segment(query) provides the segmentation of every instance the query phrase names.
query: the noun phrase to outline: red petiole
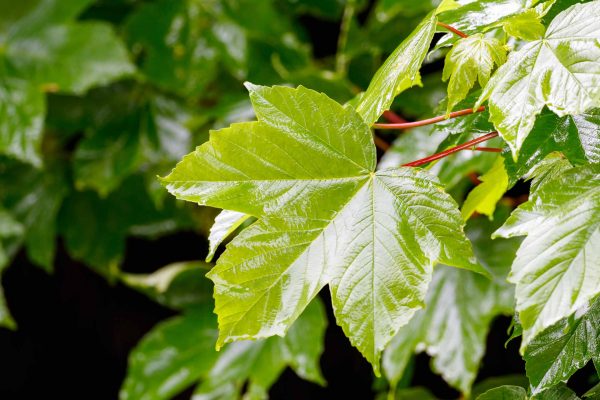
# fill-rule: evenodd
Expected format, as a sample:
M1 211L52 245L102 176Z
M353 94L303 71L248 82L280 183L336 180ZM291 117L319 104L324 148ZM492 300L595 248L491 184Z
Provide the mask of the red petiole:
M444 120L458 117L475 113L484 111L486 107L482 106L477 109L468 109L452 112L447 116L439 116L424 120L411 122L393 123L388 124L386 123L377 123L373 125L374 128L379 129L385 130L396 129L407 129L422 126L428 125L444 121Z

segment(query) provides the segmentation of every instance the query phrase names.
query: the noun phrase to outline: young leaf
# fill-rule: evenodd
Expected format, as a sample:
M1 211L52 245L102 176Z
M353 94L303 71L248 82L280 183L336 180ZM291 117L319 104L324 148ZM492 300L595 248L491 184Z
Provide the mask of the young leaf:
M530 342L524 354L527 373L531 383L533 393L538 393L562 382L566 382L572 374L586 365L592 358L600 369L600 298L577 310L573 316L563 319L544 330Z
M469 394L485 350L485 342L490 323L497 314L512 313L514 300L512 287L504 282L519 242L514 240L490 240L490 234L495 227L486 219L479 218L470 222L467 228L467 233L473 242L476 254L481 261L496 278L492 281L467 271L456 270L442 266L437 268L427 294L425 310L419 311L407 326L401 328L384 352L383 361L384 372L391 385L393 391L402 376L410 358L417 349L423 349L433 357L432 368L443 376L448 383L465 394Z
M0 153L9 155L35 166L41 166L40 149L41 145L43 124L46 111L45 95L35 86L25 81L14 79L2 79L0 83Z
M590 166L570 169L556 177L547 179L537 190L529 201L521 205L496 235L505 237L527 235L518 251L509 280L516 284L517 309L523 329L522 352L526 349L529 343L543 330L563 318L567 317L583 306L600 292L600 273L595 266L600 265L600 253L596 249L600 248L600 175L596 168Z
M486 86L478 102L481 103L488 98L491 119L502 137L507 141L515 159L534 125L536 117L545 106L560 116L580 114L600 104L600 48L596 45L600 37L600 1L596 0L588 3L575 5L560 14L552 21L543 39L531 42L509 56L507 63L500 67Z
M351 341L378 370L380 353L399 327L407 322L421 305L434 263L438 262L486 273L476 262L464 233L456 205L432 177L417 169L401 168L375 172L375 150L369 128L352 108L341 106L324 95L304 88L248 86L258 122L236 124L211 134L211 140L183 159L163 182L171 193L184 200L254 215L260 219L234 239L208 276L215 282L215 295L220 331L218 346L235 340L282 335L322 287L329 282L336 317Z
M214 256L218 246L232 233L243 223L250 217L250 215L234 211L224 210L215 218L215 221L210 230L210 234L208 238L209 242L209 253L206 258L206 262L210 262Z
M480 177L482 183L474 188L469 194L462 207L461 214L465 222L475 212L492 217L497 203L505 193L508 187L508 178L502 157L498 157L492 167L487 173Z
M368 125L375 123L382 113L389 109L395 97L403 91L415 85L419 85L421 81L419 71L422 63L427 53L436 30L436 24L437 20L435 12L431 12L398 47L385 62L376 73L356 108L358 113Z
M485 87L491 75L494 65L500 66L506 62L506 50L502 43L498 40L493 38L487 38L482 34L476 34L466 38L460 39L447 54L444 67L443 76L444 82L449 79L448 90L447 113L450 113L457 104L467 97L469 91L474 85L477 80L481 87Z

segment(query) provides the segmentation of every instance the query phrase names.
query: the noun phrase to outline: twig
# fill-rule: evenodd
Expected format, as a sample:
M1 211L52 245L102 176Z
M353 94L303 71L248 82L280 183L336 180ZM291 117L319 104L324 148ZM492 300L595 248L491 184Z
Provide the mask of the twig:
M407 167L415 167L423 165L428 163L448 156L452 154L469 148L498 136L498 132L492 132L477 138L470 141L457 146L451 148L439 153L402 165L402 166Z
M377 129L389 130L392 129L407 129L422 126L428 125L444 121L444 120L458 117L475 113L484 111L486 106L482 106L477 109L467 109L453 112L448 115L439 116L419 121L399 123L383 124L385 123L374 124L373 127Z
M394 112L390 110L388 110L383 112L383 117L392 123L406 123L407 121L399 115Z
M437 25L442 27L463 38L467 38L469 36L468 35L461 31L447 24L438 21L437 24Z

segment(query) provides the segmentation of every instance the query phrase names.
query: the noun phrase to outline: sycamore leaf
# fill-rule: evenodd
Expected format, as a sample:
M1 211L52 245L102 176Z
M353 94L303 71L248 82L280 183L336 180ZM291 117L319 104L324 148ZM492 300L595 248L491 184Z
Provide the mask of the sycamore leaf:
M567 317L583 306L600 292L600 272L596 266L600 265L600 217L600 175L594 166L569 169L557 176L546 178L531 197L530 201L520 206L496 235L505 237L527 235L518 251L509 280L516 284L517 309L523 329L522 352L526 349L529 343L543 330L563 318Z
M460 39L447 54L444 67L443 76L444 82L449 79L448 90L447 113L450 113L453 108L460 102L467 97L469 91L474 85L477 80L481 87L485 87L491 75L494 65L501 66L506 60L506 50L503 44L499 40L492 38L487 38L482 34L476 34L466 38Z
M467 233L474 245L475 252L480 260L495 276L493 281L467 271L462 271L441 266L436 269L426 297L426 309L419 311L407 326L401 328L384 352L383 365L385 376L390 382L393 391L403 375L411 356L415 352L424 350L432 356L432 369L441 374L448 383L462 392L468 394L477 374L480 361L484 354L486 337L492 319L499 314L512 313L514 300L512 287L504 281L515 253L519 240L490 240L490 234L495 226L486 219L479 218L471 221L467 228Z
M366 123L370 125L376 121L384 111L389 109L395 97L403 91L415 85L420 85L420 78L419 71L435 33L437 20L435 12L431 12L395 50L375 74L367 90L361 98L356 110Z
M218 347L235 340L282 335L320 289L329 283L336 319L352 342L378 370L380 353L399 328L421 307L433 265L438 262L486 273L477 263L464 233L456 204L433 177L418 169L400 168L375 172L375 150L369 127L351 107L343 107L326 96L305 88L263 87L247 84L259 122L235 124L229 128L211 133L211 140L183 159L163 182L170 192L181 199L253 215L259 219L231 242L208 276L215 282L215 298L220 330Z
M598 44L600 37L600 0L587 3L575 5L556 16L549 26L543 38L529 43L509 56L508 62L498 69L485 88L478 102L479 104L489 98L489 108L492 121L501 135L509 145L515 158L534 125L537 116L545 106L560 116L580 114L600 104L600 48Z
M596 164L600 163L600 109L594 109L581 115L560 117L553 113L548 111L543 112L536 120L534 127L522 146L517 161L513 159L509 151L502 152L509 178L509 187L513 186L516 182L542 161L548 154L560 151L574 164L592 163Z
M210 230L210 234L208 238L209 242L209 253L206 258L206 262L210 262L214 256L218 246L232 233L243 223L250 217L250 215L234 211L224 210L215 218L214 223Z
M109 25L97 22L85 22L51 26L30 36L15 38L6 44L6 57L9 71L17 76L43 86L46 90L80 94L95 86L103 85L122 77L132 74L135 69L129 60L126 48Z
M9 155L36 166L41 166L40 149L41 145L43 124L46 111L45 97L41 90L28 82L15 79L0 80L0 153Z
M596 300L578 310L572 316L563 319L544 330L530 342L524 354L524 359L526 363L526 370L532 386L533 393L537 393L567 380L573 373L582 368L592 359L600 370L600 298Z
M502 198L508 187L508 176L504 164L503 157L498 157L490 170L480 177L481 183L472 190L467 197L462 207L461 214L464 220L469 219L472 214L476 212L492 217L498 201Z

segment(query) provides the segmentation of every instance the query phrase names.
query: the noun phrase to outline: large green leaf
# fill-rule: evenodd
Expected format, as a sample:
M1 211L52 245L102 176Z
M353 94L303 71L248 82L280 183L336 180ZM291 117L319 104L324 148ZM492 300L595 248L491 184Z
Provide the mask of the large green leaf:
M6 154L37 166L41 165L40 150L41 146L43 125L46 109L45 97L39 88L25 81L14 79L0 80L0 153Z
M491 118L500 134L508 143L515 158L534 125L537 116L545 106L560 116L580 114L600 104L600 48L597 44L600 39L600 0L588 3L576 5L561 13L550 24L543 39L529 43L509 56L508 60L494 75L484 90L478 102L488 99Z
M16 38L9 42L5 51L9 70L17 76L44 86L47 90L80 94L95 86L103 85L134 72L134 66L130 63L125 47L109 25L97 22L80 23L51 26L30 36Z
M489 390L477 397L477 400L528 400L527 392L524 388L517 386L506 385L495 388Z
M431 12L411 34L398 47L390 56L376 73L367 90L361 98L356 110L368 125L374 123L385 110L389 109L395 97L401 92L415 85L419 85L421 81L419 71L422 63L428 51L435 32L437 19L435 12Z
M465 394L469 394L485 350L486 338L490 323L495 316L513 312L513 288L504 281L519 242L514 240L490 240L490 234L495 226L485 219L479 218L470 223L467 228L467 233L474 243L475 252L480 260L496 277L493 281L467 271L463 271L440 266L435 272L426 299L426 309L418 312L413 320L399 331L384 353L383 366L386 377L390 381L393 391L402 376L413 353L424 350L433 357L432 368L443 376L448 383Z
M544 330L530 342L524 354L527 373L535 394L567 380L575 372L593 359L598 369L600 369L600 299L598 299L576 311L574 315L563 319Z
M438 262L484 272L476 262L464 234L456 205L431 176L417 169L401 168L375 172L375 150L369 128L352 108L341 106L324 95L304 88L248 86L259 122L237 124L211 134L211 140L184 158L163 182L171 193L182 199L253 215L260 219L234 239L208 276L215 282L216 311L219 316L220 335L218 346L234 340L282 335L322 287L329 282L337 320L352 342L378 370L380 353L399 327L407 322L422 303L433 265Z
M520 206L496 235L505 237L527 235L518 251L509 280L516 283L517 309L523 329L522 351L544 329L572 314L600 292L600 272L596 266L600 264L600 216L600 175L595 167L590 166L570 169L556 176L548 176L533 194L530 201Z
M476 34L459 40L448 53L445 60L443 75L443 81L449 80L448 89L447 114L461 101L466 98L471 88L478 82L481 87L485 87L491 75L494 65L499 66L503 64L506 60L506 50L503 45L499 40L492 38L488 38L481 34Z

